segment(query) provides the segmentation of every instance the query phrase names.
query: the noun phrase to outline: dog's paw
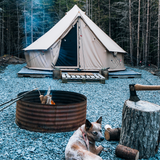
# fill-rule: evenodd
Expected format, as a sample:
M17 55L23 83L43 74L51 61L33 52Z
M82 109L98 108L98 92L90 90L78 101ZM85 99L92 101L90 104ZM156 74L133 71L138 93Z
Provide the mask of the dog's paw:
M97 147L97 153L99 156L101 152L104 148L104 147L100 145L100 146Z
M99 148L101 151L105 148L104 147L100 145Z

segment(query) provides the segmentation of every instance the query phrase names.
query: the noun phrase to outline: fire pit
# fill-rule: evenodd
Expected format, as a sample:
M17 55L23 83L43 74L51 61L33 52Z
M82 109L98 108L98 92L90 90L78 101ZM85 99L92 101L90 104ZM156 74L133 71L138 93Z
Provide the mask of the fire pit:
M16 110L16 124L21 128L26 129L31 131L46 132L64 132L76 130L78 127L85 123L86 118L86 114L87 98L83 95L78 93L66 91L61 91L51 90L52 99L53 99L56 105L42 104L41 103L39 97L39 93L38 91L34 91L26 95L22 99L17 101ZM47 92L44 90L40 90L41 94L43 95ZM19 96L26 92L21 92L23 93L18 94L18 97Z

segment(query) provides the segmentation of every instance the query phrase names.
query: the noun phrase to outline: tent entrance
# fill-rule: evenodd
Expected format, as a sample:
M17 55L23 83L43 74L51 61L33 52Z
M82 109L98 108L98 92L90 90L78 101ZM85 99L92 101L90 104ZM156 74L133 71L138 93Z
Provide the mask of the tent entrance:
M63 65L66 69L66 66L71 67L77 67L77 25L76 23L73 27L68 33L62 40L61 42L61 46L58 59L56 65L56 66L63 67Z

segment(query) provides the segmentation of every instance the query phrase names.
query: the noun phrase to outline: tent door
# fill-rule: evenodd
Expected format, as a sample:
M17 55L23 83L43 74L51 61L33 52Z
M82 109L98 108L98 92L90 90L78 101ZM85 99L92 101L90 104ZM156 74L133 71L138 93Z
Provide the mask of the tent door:
M61 46L58 59L56 65L57 66L61 68L63 68L63 65L66 69L66 67L71 68L76 67L76 69L78 64L77 57L77 25L76 23L66 36L62 39L61 44Z

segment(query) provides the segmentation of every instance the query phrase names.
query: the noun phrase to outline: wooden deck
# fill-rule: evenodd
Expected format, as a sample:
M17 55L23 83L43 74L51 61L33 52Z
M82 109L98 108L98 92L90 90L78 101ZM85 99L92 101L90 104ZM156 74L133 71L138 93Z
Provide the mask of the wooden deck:
M96 82L105 83L105 77L98 73L84 72L62 72L62 82L65 83L74 81L85 82ZM29 69L25 67L24 67L17 73L18 77L23 77L40 78L49 77L53 78L53 71L49 71L35 70ZM124 71L109 72L109 79L116 78L141 78L141 73L133 71L134 70L127 69Z
M109 73L109 78L141 78L141 73L133 71L134 70L127 69L124 71L110 72Z
M26 77L37 78L52 77L53 77L53 71L49 71L35 70L29 69L25 67L24 67L17 73L18 77Z

